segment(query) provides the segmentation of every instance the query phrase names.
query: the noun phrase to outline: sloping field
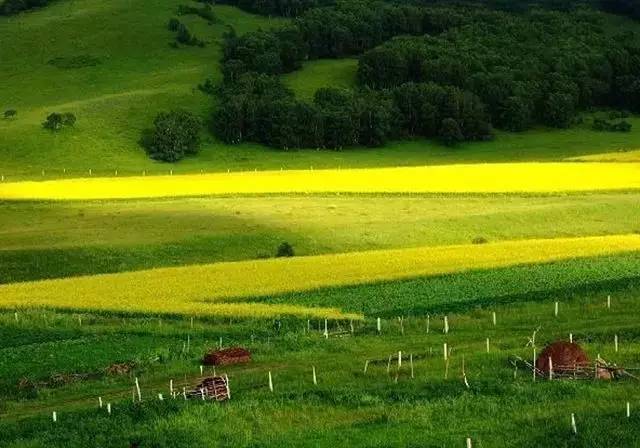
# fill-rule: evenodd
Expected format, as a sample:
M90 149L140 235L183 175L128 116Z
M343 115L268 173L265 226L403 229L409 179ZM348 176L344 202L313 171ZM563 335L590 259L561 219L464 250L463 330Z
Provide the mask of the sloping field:
M632 150L630 151L620 151L598 154L594 154L575 157L567 159L568 160L580 161L589 162L640 162L640 150Z
M0 199L14 200L23 199L43 199L56 200L144 198L236 194L349 192L360 193L530 193L634 189L640 188L640 164L613 163L506 163L500 164L460 165L342 170L305 170L248 172L217 174L146 177L73 179L37 182L21 182L0 184Z
M305 308L300 306L228 302L287 292L310 290L325 287L357 284L490 268L611 254L640 250L640 235L619 235L615 236L513 241L480 245L461 245L361 252L343 254L223 263L71 278L12 284L0 286L0 308L41 307L94 310L248 316L266 316L283 314L339 317L340 313L334 309Z

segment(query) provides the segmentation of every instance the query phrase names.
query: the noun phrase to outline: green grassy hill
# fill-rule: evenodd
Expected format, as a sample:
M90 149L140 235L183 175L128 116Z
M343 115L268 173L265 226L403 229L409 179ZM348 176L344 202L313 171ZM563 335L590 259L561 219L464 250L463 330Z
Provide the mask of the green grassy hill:
M0 47L0 110L17 109L16 119L0 119L0 174L9 179L42 177L59 177L63 175L85 176L90 169L95 173L139 174L143 170L152 173L166 172L170 167L149 160L138 143L142 129L148 127L159 111L180 107L192 110L207 120L214 101L195 87L208 78L219 79L220 38L229 24L239 32L278 26L285 20L252 15L228 6L213 7L219 22L210 25L203 19L194 15L180 17L198 37L208 42L206 48L190 47L175 49L168 46L175 38L165 25L183 2L147 0L133 4L120 0L105 3L94 0L62 0L42 9L12 17L0 17L0 41L12 43ZM173 170L188 172L248 169L417 165L439 163L529 160L559 160L564 158L634 149L640 147L640 120L632 119L635 129L628 134L590 132L588 123L568 130L535 130L520 134L499 134L495 141L462 145L455 149L445 148L436 143L422 140L398 142L376 150L365 148L336 152L305 150L292 153L275 151L256 145L225 146L207 133L201 154L177 164ZM301 70L285 77L285 81L301 98L311 98L316 89L323 86L350 86L355 80L356 59L312 61ZM46 116L53 111L76 113L78 120L75 128L54 135L40 127ZM96 65L73 68L63 68L78 62L93 60Z
M68 1L64 0L37 11L0 19L0 41L12 43L0 47L0 70L3 80L0 84L0 110L15 109L19 112L14 120L0 120L0 155L4 174L39 171L44 168L83 169L113 167L142 169L154 166L137 144L142 128L149 127L158 111L179 107L190 109L206 118L212 105L212 99L197 90L196 86L207 78L219 79L220 37L229 24L239 32L278 25L282 20L250 15L232 7L219 6L214 9L220 23L209 25L204 19L192 15L179 17L199 38L209 43L205 48L192 47L170 48L175 35L167 29L167 23L183 1L160 2L155 0L133 3L120 0L105 2L90 0ZM48 114L55 111L76 113L78 120L75 128L55 135L42 129L40 125ZM57 58L64 66L86 57L95 58L98 65L73 68L61 68L48 62Z

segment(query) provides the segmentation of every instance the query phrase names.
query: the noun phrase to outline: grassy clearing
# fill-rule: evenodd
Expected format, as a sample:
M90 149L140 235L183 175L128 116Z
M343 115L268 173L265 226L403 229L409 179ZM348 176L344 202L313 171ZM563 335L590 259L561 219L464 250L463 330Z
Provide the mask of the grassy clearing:
M195 198L85 202L6 202L0 206L0 283L111 272L119 272L163 267L272 257L281 241L293 243L297 255L311 255L380 249L470 243L475 237L483 237L490 241L634 233L640 229L640 195L633 193L609 193L548 196L359 196L305 196L222 198Z
M344 58L346 59L317 60L306 62L301 70L283 76L283 82L294 91L297 97L307 100L312 100L317 90L324 87L345 88L351 88L355 86L358 63L357 59Z
M310 333L304 320L285 320L279 329L270 322L237 321L233 323L196 321L193 329L187 320L135 318L84 315L82 326L74 315L36 312L20 313L17 324L12 313L0 314L0 331L21 335L0 348L0 367L3 397L0 446L21 447L33 446L80 447L98 443L125 445L135 442L159 447L226 446L335 446L347 442L352 446L463 446L467 436L479 447L598 446L635 446L640 442L637 381L627 380L613 382L532 380L531 373L519 368L516 377L509 359L516 354L528 360L532 353L526 342L536 328L538 350L549 341L566 338L570 332L592 357L599 355L622 366L637 366L639 344L636 319L640 291L637 286L592 290L562 296L559 317L553 318L553 301L558 299L556 291L546 292L543 302L494 307L448 315L450 332L444 335L442 315L404 318L402 330L396 318L382 321L382 335L376 335L374 320L356 322L354 336L324 339L321 321L312 321ZM168 381L173 378L177 385L197 383L199 356L207 347L216 346L220 335L226 345L247 345L255 355L251 365L226 367L231 383L233 400L224 406L197 401L157 400L157 392L168 396ZM128 375L103 377L99 374L110 362L137 361L133 374L141 380L143 403L131 404L132 377ZM96 378L32 389L18 389L17 382L25 376L35 383L47 382L57 373L97 373ZM114 405L111 417L97 407L97 395ZM452 349L446 378L442 351L444 341ZM395 358L387 373L387 358L403 352L403 364L399 369ZM191 335L191 351L185 354L181 349L187 335ZM578 434L572 434L569 415L575 412ZM267 388L267 371L273 372L274 393ZM311 365L317 368L318 385L312 385ZM625 418L625 402L631 402L631 418ZM462 377L463 357L469 388L465 387ZM618 353L613 345L614 334L622 341ZM612 294L612 309L606 309L606 294ZM51 423L51 412L56 410L59 422ZM408 354L414 354L413 379ZM362 372L365 360L371 361L366 375ZM491 312L497 313L497 326L492 325ZM338 322L329 322L330 332L336 331ZM490 338L490 352L486 353L485 338Z
M287 304L247 303L241 301L257 297L337 286L359 284L493 268L547 262L575 258L610 255L640 250L640 235L514 241L476 245L464 245L376 251L279 259L224 263L82 277L11 284L0 286L0 306L8 309L39 307L59 309L96 310L144 313L152 309L159 313L192 315L255 316L293 315L340 316L338 309L311 308Z
M26 181L0 184L0 199L11 200L77 200L182 197L212 195L247 194L318 193L336 192L343 193L546 193L612 190L626 190L640 188L640 165L624 163L515 163L505 164L460 165L369 169L335 170L277 171L196 175L114 178L91 178L36 182Z

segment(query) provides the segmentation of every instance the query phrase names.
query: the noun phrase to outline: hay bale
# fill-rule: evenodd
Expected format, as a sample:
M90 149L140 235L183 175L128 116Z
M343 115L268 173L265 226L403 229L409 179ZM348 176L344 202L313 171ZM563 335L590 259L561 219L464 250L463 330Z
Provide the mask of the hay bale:
M230 348L219 350L210 351L204 356L202 361L204 365L214 365L214 366L246 363L251 360L251 353L247 349L239 347L233 347L235 348Z
M541 374L546 375L549 373L549 359L551 359L554 374L571 374L586 368L592 367L587 355L578 344L565 341L557 341L545 347L536 360L536 368Z

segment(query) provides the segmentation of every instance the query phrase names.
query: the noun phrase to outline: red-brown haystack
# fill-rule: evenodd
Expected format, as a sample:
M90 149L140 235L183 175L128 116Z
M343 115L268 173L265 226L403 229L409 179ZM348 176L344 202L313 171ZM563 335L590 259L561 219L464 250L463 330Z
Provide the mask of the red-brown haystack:
M572 373L576 371L590 366L590 362L585 352L577 344L564 341L558 341L549 345L541 352L536 361L536 369L543 374L549 374L549 360L551 357L552 368L554 373Z
M226 349L211 351L206 354L203 359L203 365L213 365L217 366L244 363L251 361L251 353L246 349L239 347L235 347Z

